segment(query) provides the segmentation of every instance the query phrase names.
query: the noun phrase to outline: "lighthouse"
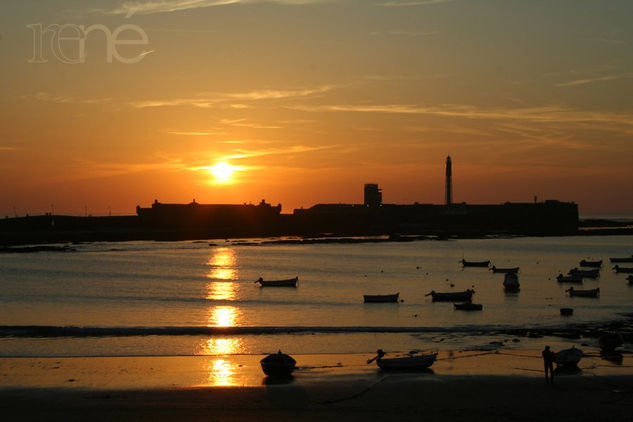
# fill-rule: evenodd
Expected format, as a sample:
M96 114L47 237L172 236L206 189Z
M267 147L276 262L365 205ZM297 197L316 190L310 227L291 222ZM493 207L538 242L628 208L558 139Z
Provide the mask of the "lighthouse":
M447 155L446 162L446 175L445 198L445 205L450 206L452 203L452 166L451 157Z

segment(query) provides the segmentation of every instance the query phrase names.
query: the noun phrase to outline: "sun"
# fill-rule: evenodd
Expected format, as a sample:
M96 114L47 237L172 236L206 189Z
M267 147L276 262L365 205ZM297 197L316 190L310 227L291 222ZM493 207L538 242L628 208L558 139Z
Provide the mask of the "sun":
M220 162L209 168L218 183L226 183L230 182L234 172L237 168L228 163L224 162Z

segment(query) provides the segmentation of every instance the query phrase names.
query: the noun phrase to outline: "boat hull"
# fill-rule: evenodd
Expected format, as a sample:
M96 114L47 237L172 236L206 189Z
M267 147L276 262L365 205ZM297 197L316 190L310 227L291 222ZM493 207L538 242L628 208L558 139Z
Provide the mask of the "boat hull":
M281 280L271 280L267 281L260 278L260 279L255 282L260 284L260 287L296 287L298 281L298 277L294 277L296 278Z
M467 261L463 259L461 262L464 268L465 267L489 267L490 263L490 261Z
M571 298L572 297L581 297L594 298L598 298L599 296L600 289L599 288L586 290L579 290L571 288L567 290L569 293Z
M378 358L376 361L379 368L386 371L414 371L425 370L431 367L436 360L437 354L430 354L432 355L410 356L391 358Z
M475 291L469 290L462 292L455 292L441 293L431 292L430 294L433 302L467 302L472 300L472 296Z
M582 350L575 348L568 349L562 350L555 354L555 360L557 364L561 366L576 367L580 361L583 356Z
M296 366L296 360L287 355L280 352L278 353L269 355L261 360L260 363L262 369L265 374L270 377L290 377Z
M399 298L399 293L395 293L397 294L381 295L364 295L364 303L397 303Z

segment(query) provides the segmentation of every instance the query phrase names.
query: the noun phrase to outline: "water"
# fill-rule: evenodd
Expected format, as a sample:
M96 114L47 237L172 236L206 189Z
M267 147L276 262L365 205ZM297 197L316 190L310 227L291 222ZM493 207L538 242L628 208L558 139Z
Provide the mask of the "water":
M625 282L625 275L612 273L608 258L633 254L633 236L523 238L350 244L274 245L245 246L222 241L215 247L205 242L138 242L77 244L78 253L0 254L0 326L0 356L90 356L236 354L263 353L281 348L292 353L368 353L380 347L401 350L420 348L476 348L497 340L511 345L508 329L565 327L571 324L596 323L614 320L632 310L633 289ZM605 259L600 280L586 280L582 288L601 287L600 299L569 298L554 276L577 265L582 258ZM503 276L480 268L461 268L460 260L491 260L497 267L520 266L521 291L517 294L505 294L502 287ZM475 287L474 302L484 304L483 312L456 312L451 303L432 303L426 293L434 291L459 291ZM254 282L260 275L266 279L288 278L299 275L298 288L260 288ZM398 293L404 302L397 304L363 304L363 294ZM17 337L9 326L47 326L53 329L29 328ZM559 315L559 307L574 307L574 316L568 319ZM239 333L223 331L238 326ZM58 327L77 327L66 331Z

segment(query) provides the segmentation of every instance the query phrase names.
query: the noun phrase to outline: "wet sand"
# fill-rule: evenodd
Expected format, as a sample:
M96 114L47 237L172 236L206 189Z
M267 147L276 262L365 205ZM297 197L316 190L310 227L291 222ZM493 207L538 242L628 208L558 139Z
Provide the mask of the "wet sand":
M602 359L597 352L589 350L581 362L579 373L557 376L554 386L545 385L539 351L503 350L496 352L442 352L430 373L385 373L364 362L372 355L295 355L299 368L290 382L272 383L261 375L258 356L51 358L0 358L0 409L12 419L43 420L61 417L68 420L305 420L484 420L628 420L633 414L633 358L625 353L621 364Z

